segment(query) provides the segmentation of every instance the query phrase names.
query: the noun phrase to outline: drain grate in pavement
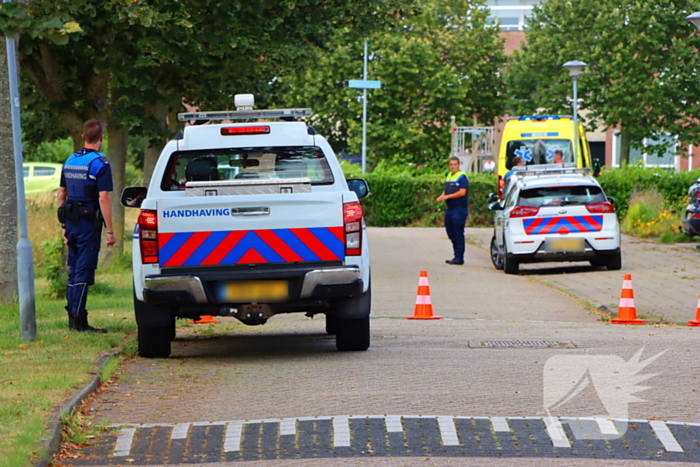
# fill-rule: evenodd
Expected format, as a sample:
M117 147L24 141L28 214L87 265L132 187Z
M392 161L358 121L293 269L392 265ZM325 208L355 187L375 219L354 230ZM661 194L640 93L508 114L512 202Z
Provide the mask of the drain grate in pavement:
M485 341L480 344L486 347L505 347L528 346L545 346L549 347L554 346L560 346L561 344L555 341Z

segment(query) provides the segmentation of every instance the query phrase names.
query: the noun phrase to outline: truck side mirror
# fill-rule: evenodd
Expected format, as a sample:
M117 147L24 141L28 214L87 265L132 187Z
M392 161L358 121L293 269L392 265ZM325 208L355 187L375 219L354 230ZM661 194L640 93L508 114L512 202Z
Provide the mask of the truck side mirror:
M147 187L128 187L123 190L121 198L121 204L126 207L133 207L137 208L141 206L143 199L145 199L147 192Z
M355 192L359 200L368 197L370 194L369 188L366 180L359 178L355 179L348 179L347 182L349 190Z

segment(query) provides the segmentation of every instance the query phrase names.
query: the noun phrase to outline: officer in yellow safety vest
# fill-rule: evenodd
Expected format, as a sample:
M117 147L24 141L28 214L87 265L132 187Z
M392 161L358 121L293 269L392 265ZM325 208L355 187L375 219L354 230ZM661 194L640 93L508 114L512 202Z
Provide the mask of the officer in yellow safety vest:
M469 181L465 173L459 170L460 162L459 158L452 156L449 161L450 174L446 177L444 192L437 198L437 202L446 201L447 207L445 214L445 226L447 234L452 243L453 247L454 255L452 259L446 261L447 264L456 265L460 265L464 264L465 243L465 236L464 231L468 215L468 197Z

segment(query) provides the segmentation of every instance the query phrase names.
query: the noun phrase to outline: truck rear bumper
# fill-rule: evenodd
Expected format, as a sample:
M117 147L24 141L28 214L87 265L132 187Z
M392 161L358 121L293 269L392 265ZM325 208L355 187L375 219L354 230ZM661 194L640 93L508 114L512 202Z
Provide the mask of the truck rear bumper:
M228 282L256 280L274 280L287 279L290 284L290 300L299 300L357 296L363 292L363 283L359 266L351 265L304 270L274 271L253 275L247 272L235 273L215 273L191 275L149 275L144 278L144 302L151 304L219 304L215 290L220 282Z

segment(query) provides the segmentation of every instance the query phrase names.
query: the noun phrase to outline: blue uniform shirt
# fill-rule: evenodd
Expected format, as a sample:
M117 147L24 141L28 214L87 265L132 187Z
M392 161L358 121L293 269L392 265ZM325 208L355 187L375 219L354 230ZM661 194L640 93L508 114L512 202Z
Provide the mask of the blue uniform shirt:
M468 207L468 202L469 180L464 172L459 171L454 174L450 173L446 178L444 191L446 195L449 195L457 192L461 189L466 189L466 193L463 197L451 199L447 199L446 201L448 209L450 208L463 207Z
M88 206L99 207L99 191L113 191L111 168L104 155L93 149L84 148L69 157L63 167L61 175L60 186L67 188L67 200L72 201L78 201Z

